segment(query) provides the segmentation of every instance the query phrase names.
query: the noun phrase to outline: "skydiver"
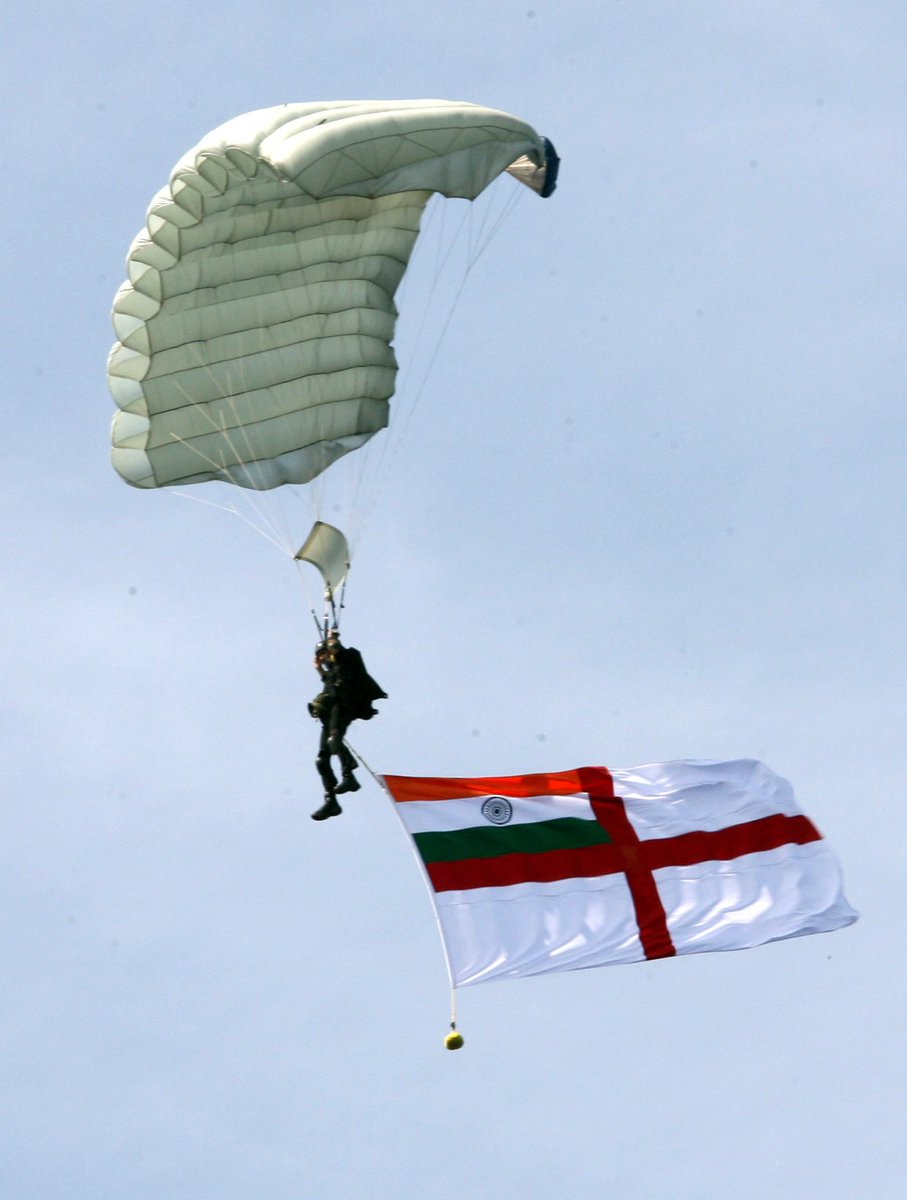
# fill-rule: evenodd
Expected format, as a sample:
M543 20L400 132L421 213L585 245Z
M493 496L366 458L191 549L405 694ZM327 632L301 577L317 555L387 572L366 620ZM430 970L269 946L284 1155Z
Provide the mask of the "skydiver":
M357 791L361 786L354 773L357 761L345 744L344 738L349 725L356 719L370 720L378 712L373 706L374 700L387 698L386 694L367 672L360 652L355 648L342 646L337 628L333 628L325 641L316 646L314 664L323 684L322 690L308 706L310 714L322 723L316 767L325 790L323 805L311 815L314 820L323 820L342 813L336 795ZM339 785L330 761L334 755L340 762L341 778Z

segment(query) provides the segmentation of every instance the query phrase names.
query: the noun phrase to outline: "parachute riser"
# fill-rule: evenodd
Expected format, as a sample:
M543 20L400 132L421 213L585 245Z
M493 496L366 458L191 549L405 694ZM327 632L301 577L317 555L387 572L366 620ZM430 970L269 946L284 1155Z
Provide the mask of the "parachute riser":
M325 632L327 633L329 615L331 628L339 631L339 618L338 613L343 610L346 585L346 577L344 577L338 600L335 602L334 590L329 584L324 590L325 609L324 618ZM346 563L346 570L349 570L349 563Z
M324 592L325 607L321 622L313 609L309 609L321 640L325 642L331 629L339 631L340 619L339 614L345 607L344 599L346 587L346 580L345 578L338 598L335 602L333 590L328 586Z

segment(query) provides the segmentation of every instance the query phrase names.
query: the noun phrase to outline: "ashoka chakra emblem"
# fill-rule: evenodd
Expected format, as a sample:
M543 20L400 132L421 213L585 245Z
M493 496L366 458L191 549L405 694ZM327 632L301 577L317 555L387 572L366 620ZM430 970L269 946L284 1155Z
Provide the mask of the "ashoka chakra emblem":
M483 803L481 809L482 815L490 822L496 825L504 825L510 821L513 811L512 805L505 797L494 796L486 799Z

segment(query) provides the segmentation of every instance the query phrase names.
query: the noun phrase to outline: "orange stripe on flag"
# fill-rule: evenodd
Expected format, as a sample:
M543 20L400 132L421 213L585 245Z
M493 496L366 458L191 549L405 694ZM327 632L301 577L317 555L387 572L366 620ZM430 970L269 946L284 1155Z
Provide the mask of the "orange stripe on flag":
M518 798L552 795L569 795L586 792L578 770L564 772L502 777L470 778L430 778L383 775L386 786L397 802L430 801L456 799L493 794ZM596 770L607 773L607 768L596 768Z

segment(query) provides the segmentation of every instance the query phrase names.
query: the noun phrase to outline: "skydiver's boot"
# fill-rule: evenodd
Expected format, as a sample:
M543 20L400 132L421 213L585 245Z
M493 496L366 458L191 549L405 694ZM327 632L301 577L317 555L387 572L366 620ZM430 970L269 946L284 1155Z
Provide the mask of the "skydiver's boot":
M335 791L337 794L354 792L359 790L361 785L353 773L352 769L343 772L342 779L339 785L336 786Z
M325 794L324 801L321 807L311 814L311 818L317 821L321 821L341 814L342 810L333 793L329 792Z

